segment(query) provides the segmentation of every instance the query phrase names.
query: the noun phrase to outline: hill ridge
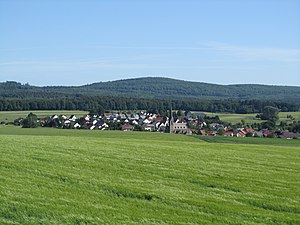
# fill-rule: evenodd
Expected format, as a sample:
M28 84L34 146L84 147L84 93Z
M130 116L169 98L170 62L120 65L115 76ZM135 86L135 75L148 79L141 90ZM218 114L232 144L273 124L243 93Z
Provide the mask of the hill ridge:
M236 99L247 100L251 99L264 100L270 100L294 102L300 102L300 87L296 86L264 85L266 84L230 84L226 85L191 81L182 80L165 77L141 77L139 78L132 78L119 80L100 82L77 86L44 86L40 87L27 84L22 84L15 81L9 81L0 83L0 97L13 97L17 98L26 95L26 97L39 96L39 94L47 93L51 95L70 95L105 96L116 96L161 99Z

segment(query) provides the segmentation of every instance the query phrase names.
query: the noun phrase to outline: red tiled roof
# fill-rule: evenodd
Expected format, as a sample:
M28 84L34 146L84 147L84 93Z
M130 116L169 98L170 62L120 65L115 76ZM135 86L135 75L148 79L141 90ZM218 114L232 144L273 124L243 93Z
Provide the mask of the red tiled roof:
M246 131L248 133L254 133L255 131L255 130L251 128L247 128Z
M206 135L206 131L205 130L201 130L200 129L199 134L204 135Z

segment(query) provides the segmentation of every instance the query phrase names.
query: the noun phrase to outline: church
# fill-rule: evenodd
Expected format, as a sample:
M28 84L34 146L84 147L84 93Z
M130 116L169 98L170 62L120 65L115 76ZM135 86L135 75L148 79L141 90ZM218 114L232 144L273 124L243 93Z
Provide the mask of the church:
M170 133L183 134L189 134L190 132L190 130L187 125L187 122L179 121L178 119L175 123L172 109L171 107L170 114L170 118L169 123Z

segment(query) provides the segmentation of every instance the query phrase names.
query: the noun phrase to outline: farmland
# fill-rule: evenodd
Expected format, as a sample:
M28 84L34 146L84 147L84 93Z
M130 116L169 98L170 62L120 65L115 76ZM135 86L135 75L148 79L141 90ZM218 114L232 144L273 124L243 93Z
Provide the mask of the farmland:
M255 117L258 114L240 114L222 113L215 113L205 112L206 115L211 116L219 116L220 120L225 122L234 123L232 124L240 123L242 119L243 120L244 120L246 124L259 123L264 121L262 120L260 120Z
M295 140L280 140L276 142L260 144L227 143L207 142L191 136L138 132L71 130L53 129L49 128L25 129L12 126L0 126L0 224L300 224L300 206L300 165L300 147Z
M240 114L222 113L215 113L205 112L206 115L211 116L219 116L220 120L234 124L239 123L241 123L241 120L244 120L246 124L260 123L265 121L263 120L257 119L255 116L258 114ZM291 115L296 120L300 120L300 112L280 112L278 116L279 116L279 121L277 122L284 121L291 122L291 121L288 117L287 119L287 115Z
M54 114L58 114L59 115L63 114L67 116L75 115L78 117L80 117L89 112L85 111L69 110L37 110L35 111L0 111L0 122L12 122L16 119L22 117L20 118L24 118L31 112L35 114L40 118L51 116Z

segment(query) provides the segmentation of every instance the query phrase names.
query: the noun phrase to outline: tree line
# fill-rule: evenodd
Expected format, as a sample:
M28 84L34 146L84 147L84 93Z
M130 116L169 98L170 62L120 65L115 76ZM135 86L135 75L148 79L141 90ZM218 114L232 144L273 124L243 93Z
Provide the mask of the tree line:
M71 96L67 97L47 98L4 98L0 99L0 111L10 111L33 110L78 110L93 111L99 113L103 112L105 110L147 110L157 112L168 110L171 106L174 109L181 109L187 111L197 111L239 113L243 114L250 113L260 113L265 106L272 106L284 112L291 111L298 111L300 107L299 104L283 102L255 100L198 100L194 99L190 100L151 99L107 96Z

